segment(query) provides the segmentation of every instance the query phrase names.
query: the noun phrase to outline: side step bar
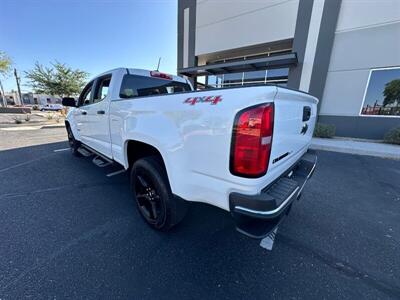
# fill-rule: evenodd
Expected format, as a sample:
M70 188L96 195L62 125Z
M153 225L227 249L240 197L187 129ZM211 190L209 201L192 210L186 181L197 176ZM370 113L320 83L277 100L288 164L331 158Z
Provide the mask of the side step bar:
M80 146L77 150L81 155L85 157L89 157L93 155L93 152L89 151L85 148L81 146L81 148Z
M94 155L94 157L92 160L93 163L97 166L102 168L110 165L114 163L112 160L106 157L100 153L86 145L81 145L81 147L79 147L77 151L85 157L90 157Z
M99 156L95 156L92 161L96 166L100 167L104 167L109 166L109 165L113 163L112 162L104 160L104 158Z

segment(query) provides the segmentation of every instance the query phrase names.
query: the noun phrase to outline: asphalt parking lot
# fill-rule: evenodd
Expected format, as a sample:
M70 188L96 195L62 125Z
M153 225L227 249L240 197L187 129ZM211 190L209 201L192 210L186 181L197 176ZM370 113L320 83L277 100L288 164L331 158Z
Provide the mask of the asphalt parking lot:
M280 226L273 250L268 251L259 246L259 241L248 238L236 232L229 214L209 205L193 204L183 222L169 233L159 233L152 230L143 222L132 200L126 173L111 177L106 176L111 170L98 168L87 159L73 157L68 151L53 151L68 147L58 129L48 129L42 136L58 134L61 141L46 144L22 142L34 133L18 133L17 138L10 132L0 134L0 200L0 299L87 298L161 299L168 298L261 299L274 298L381 299L400 298L400 161L319 151L319 164L300 201L296 203L286 221ZM18 148L10 147L10 139L18 140Z

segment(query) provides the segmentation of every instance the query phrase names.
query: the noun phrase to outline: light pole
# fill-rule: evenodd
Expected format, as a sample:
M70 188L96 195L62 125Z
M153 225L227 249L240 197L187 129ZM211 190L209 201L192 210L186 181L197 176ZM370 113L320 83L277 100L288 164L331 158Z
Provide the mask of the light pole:
M24 106L24 104L21 93L20 86L20 77L18 77L17 71L15 67L14 69L14 75L16 80L18 92L18 95L22 106Z
M3 86L1 80L0 81L0 89L2 97L3 105L5 107L7 107L7 100L6 100Z

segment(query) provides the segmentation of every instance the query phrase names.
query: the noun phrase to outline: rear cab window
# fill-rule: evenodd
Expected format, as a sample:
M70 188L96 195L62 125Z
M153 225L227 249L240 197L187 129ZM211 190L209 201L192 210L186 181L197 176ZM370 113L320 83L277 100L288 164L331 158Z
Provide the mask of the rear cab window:
M128 74L123 77L120 92L120 98L130 98L150 96L154 95L158 95L171 94L181 92L191 91L191 86L186 83L165 79L146 76Z

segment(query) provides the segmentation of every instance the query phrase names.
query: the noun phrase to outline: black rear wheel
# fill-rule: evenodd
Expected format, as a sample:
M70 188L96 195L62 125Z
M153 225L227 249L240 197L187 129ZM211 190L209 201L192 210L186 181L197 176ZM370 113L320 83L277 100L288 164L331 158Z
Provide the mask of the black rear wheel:
M152 228L163 231L167 231L182 220L187 210L187 205L186 201L176 197L172 194L164 167L157 157L148 157L137 160L134 164L131 171L131 186L138 209L141 215L144 219Z
M166 215L164 202L162 201L153 181L143 169L139 168L136 174L135 187L137 204L140 211L142 215L148 223L157 226L161 225L165 220Z

